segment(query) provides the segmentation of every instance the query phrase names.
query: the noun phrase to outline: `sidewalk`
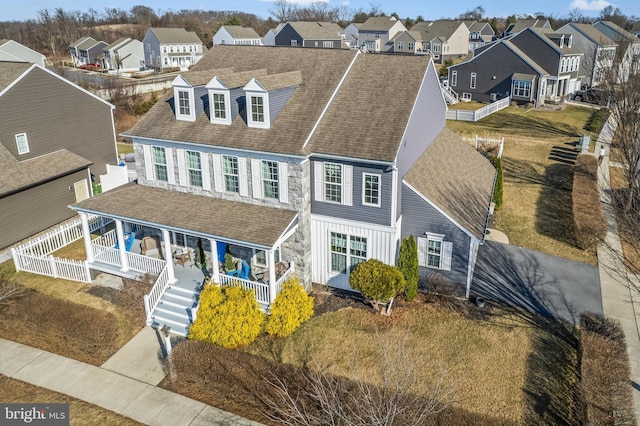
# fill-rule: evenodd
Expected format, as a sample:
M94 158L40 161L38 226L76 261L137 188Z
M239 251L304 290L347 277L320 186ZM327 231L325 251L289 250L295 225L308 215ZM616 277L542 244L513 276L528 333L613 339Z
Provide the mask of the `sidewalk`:
M617 229L617 223L610 196L609 156L606 155L598 169L598 180L602 204L608 231L604 243L600 243L597 250L603 310L605 316L619 320L624 331L627 343L627 350L630 362L636 419L640 419L640 336L638 320L638 313L640 313L640 293L635 289L630 287L628 280L623 278L621 272L625 271L625 267L620 260L612 251L621 252L622 248ZM601 135L596 145L594 152L599 152L600 146L604 143L608 155L610 137Z
M216 424L235 425L260 425L254 422L194 400L104 368L94 366L0 338L0 374L38 386L62 393L102 407L145 424L162 426L173 425L188 425L192 426ZM111 367L119 364L119 362L112 362ZM152 381L158 379L156 374ZM123 354L119 352L121 360Z

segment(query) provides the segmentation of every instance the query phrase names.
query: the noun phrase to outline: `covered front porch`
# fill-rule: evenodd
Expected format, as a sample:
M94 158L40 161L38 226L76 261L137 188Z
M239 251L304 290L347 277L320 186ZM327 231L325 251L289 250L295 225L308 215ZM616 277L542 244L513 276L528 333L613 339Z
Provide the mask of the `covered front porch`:
M294 260L283 258L281 247L297 230L297 212L221 200L130 184L71 206L80 213L88 265L92 269L127 277L149 274L157 277L151 292L143 298L148 324L160 327L167 325L177 334L186 335L189 326L195 318L200 290L206 279L219 285L236 285L253 290L257 301L263 310L267 311L285 281L293 275L295 269ZM199 212L187 217L175 215L166 194L177 195L181 199L173 201L207 202ZM104 228L100 234L92 239L88 224L89 213L114 220L113 229ZM126 201L129 196L155 204L159 213L151 217L147 209L131 209ZM256 218L269 218L261 229L255 226ZM241 222L242 218L250 213L255 214L250 222Z

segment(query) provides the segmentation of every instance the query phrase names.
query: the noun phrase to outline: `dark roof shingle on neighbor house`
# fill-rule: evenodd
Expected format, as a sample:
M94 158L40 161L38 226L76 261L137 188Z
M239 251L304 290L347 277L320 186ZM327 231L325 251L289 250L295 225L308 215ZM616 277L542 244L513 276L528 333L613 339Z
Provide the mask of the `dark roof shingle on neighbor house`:
M417 161L405 177L405 181L419 192L481 242L484 238L485 226L491 200L496 170L489 161L449 129L445 128L441 132Z
M135 221L139 221L163 227L168 227L219 237L223 240L243 241L271 248L293 222L297 215L296 211L268 207L151 187L130 183L111 190L95 197L84 200L71 206L75 210L90 212L98 212L102 215L124 218Z
M156 104L135 126L124 134L131 136L266 152L300 155L316 152L350 157L389 161L394 160L429 63L428 58L420 56L388 55L365 55L353 50L331 49L287 49L279 47L216 45L184 76L205 85L215 75L214 71L232 66L235 74L220 76L222 81L233 80L238 75L248 82L252 71L256 73L257 80L277 89L284 84L295 85L295 90L269 129L249 128L240 114L231 125L211 124L206 113L199 115L194 122L176 120L171 106L172 96ZM352 67L305 149L304 145L345 73L353 61ZM346 118L353 115L363 118L357 122ZM398 73L402 73L402 79L398 79Z

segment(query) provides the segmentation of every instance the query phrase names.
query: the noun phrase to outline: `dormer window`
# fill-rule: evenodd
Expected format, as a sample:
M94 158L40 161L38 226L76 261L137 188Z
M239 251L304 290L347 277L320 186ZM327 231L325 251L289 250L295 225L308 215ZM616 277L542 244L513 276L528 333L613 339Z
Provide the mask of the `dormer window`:
M270 128L269 103L268 92L254 77L244 88L246 96L247 120L248 127L265 128Z
M174 80L172 84L174 91L174 105L176 117L177 120L192 121L196 121L195 106L195 96L193 87L190 84L183 76L179 75Z
M30 152L29 147L27 139L26 133L20 133L15 135L15 137L17 148L18 154L20 155L25 154Z
M178 110L179 110L178 114L181 115L189 116L190 114L190 101L189 92L185 90L179 90L178 93Z
M251 121L257 124L259 123L261 124L265 123L264 110L264 98L261 96L251 96Z
M230 92L224 83L215 75L206 86L209 94L210 116L210 122L213 123L225 124L230 125L232 122Z

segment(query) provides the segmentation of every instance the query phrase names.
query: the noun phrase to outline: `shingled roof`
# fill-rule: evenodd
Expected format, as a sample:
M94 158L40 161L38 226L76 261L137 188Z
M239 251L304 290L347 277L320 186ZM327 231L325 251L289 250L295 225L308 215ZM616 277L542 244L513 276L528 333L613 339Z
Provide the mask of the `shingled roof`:
M160 43L201 43L201 41L195 32L188 32L183 28L149 28L149 32L153 33Z
M87 212L99 212L99 215L117 217L147 223L161 227L169 227L216 237L224 240L241 241L271 248L294 221L297 215L296 211L268 207L151 187L131 183L116 188L92 198L84 200L71 206L72 209ZM261 218L268 218L268 220L258 220Z
M416 23L411 29L411 31L415 31L420 33L422 37L422 40L431 40L437 37L443 38L445 41L450 38L453 34L465 22L461 21L440 20L438 21L427 21Z
M247 27L228 25L224 25L224 27L231 36L235 39L260 39L260 37L257 33L253 28Z
M379 17L372 17L368 18L365 22L358 26L359 31L388 31L399 21L393 17L381 16Z
M8 62L0 61L0 94L21 75L30 68L34 66L32 63L20 62Z
M601 46L617 46L616 42L598 30L590 24L574 23L569 23L568 25L574 28L588 38L593 42Z
M449 129L444 128L405 176L405 181L414 188L472 235L479 240L483 240L486 221L491 200L496 171L489 161Z
M430 60L421 56L387 55L365 55L353 50L331 49L285 49L280 47L236 46L216 45L185 76L189 81L196 80L204 85L216 74L212 72L232 65L234 74L217 76L225 83L239 75L247 82L252 71L260 83L273 88L294 86L295 90L269 129L250 128L239 115L230 126L211 124L206 114L199 115L194 122L176 120L171 106L172 97L157 103L135 126L125 133L127 136L166 140L257 151L288 154L301 156L313 152L386 161L394 160ZM326 112L325 108L352 62L352 66ZM346 120L346 111L364 119L361 124ZM305 143L324 112L323 117L306 147ZM385 123L385 126L363 123ZM397 79L398 72L402 72L402 79Z
M340 33L344 31L338 24L330 22L314 22L299 21L288 23L304 40L336 40L341 38Z

